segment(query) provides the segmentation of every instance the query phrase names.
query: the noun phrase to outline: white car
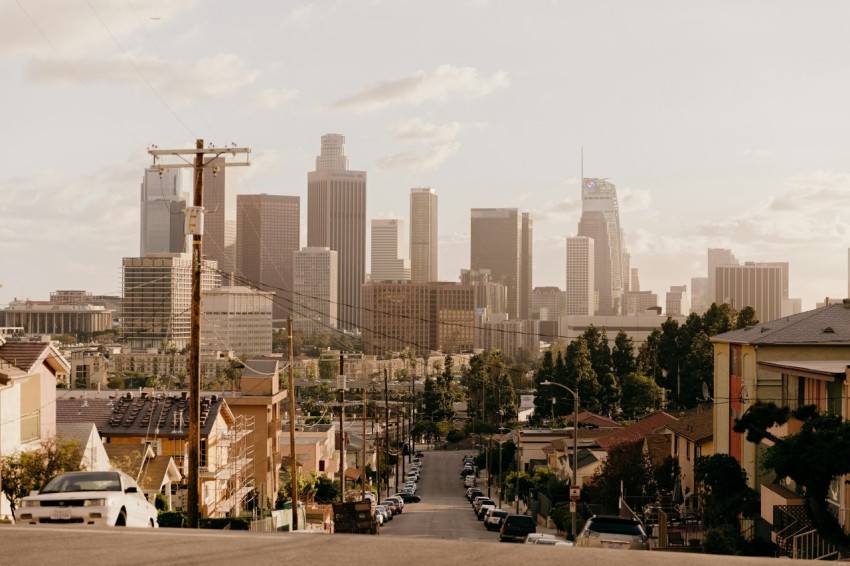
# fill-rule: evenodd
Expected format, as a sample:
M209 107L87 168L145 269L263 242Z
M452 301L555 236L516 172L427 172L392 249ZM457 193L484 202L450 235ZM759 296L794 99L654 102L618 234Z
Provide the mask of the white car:
M147 501L136 483L129 475L118 471L84 471L59 474L47 482L40 491L35 491L21 500L17 517L19 524L40 524L71 523L104 526L158 527L156 507Z

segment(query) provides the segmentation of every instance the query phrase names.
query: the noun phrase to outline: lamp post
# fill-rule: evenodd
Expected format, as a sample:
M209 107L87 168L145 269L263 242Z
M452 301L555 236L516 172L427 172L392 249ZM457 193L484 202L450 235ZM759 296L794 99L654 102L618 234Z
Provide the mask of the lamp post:
M579 403L579 395L577 391L569 388L567 386L546 380L540 383L542 385L553 385L564 389L573 395L574 399L574 420L573 443L573 455L572 468L573 474L571 488L577 487L577 445L578 425ZM575 504L572 504L571 518L572 518L572 534L574 541L576 534L576 517Z

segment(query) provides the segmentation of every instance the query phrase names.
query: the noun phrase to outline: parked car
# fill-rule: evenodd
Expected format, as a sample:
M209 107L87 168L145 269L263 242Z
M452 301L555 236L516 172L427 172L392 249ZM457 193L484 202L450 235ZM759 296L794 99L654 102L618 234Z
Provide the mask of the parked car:
M544 546L546 545L550 546L573 547L574 545L572 542L555 538L542 538L534 541L528 544Z
M376 514L383 516L383 522L387 522L393 519L393 514L391 510L385 505L376 505Z
M489 510L497 508L495 504L489 504L485 503L480 506L476 514L478 520L483 521L486 514Z
M509 514L504 520L500 530L500 542L511 540L523 541L528 534L532 533L536 533L536 525L533 518L525 515Z
M387 498L386 499L386 500L390 500L396 502L400 510L399 513L403 512L404 507L404 503L402 499L400 497L396 496L392 496Z
M412 493L403 491L396 495L401 498L405 504L410 503L418 503L421 501L421 497Z
M479 488L477 487L473 487L466 490L466 497L470 502L472 501L474 497L478 496L483 495L483 491Z
M486 497L481 498L477 498L473 505L473 509L477 516L480 509L483 505L493 505L495 508L495 501Z
M394 516L401 512L401 508L396 501L387 499L382 502L382 505L386 506Z
M649 538L640 522L634 519L615 516L599 515L588 519L576 540L577 546L587 547L644 550L649 550Z
M420 451L422 450L417 450L415 453L415 458L424 458L424 452Z
M127 474L117 471L84 471L60 474L47 481L43 487L21 500L17 518L20 524L32 524L71 523L103 526L158 527L156 508L144 496L135 481Z
M534 532L536 533L531 533L526 536L523 543L530 544L535 544L541 539L548 539L557 540L556 535L545 533L538 533Z
M488 512L484 519L484 525L489 531L498 530L501 526L500 522L501 518L506 517L509 513L505 510L494 508Z
M475 477L473 474L469 474L471 475L467 475L464 479L464 483L465 487L470 487L474 486L476 482Z

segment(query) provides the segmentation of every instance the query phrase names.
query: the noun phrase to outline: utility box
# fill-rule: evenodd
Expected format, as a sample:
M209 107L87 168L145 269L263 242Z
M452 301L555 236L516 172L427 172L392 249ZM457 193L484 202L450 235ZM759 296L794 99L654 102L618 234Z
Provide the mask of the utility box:
M340 533L369 534L378 534L377 523L374 518L372 511L372 502L368 500L363 501L352 502L337 504L333 504L334 518L334 533Z

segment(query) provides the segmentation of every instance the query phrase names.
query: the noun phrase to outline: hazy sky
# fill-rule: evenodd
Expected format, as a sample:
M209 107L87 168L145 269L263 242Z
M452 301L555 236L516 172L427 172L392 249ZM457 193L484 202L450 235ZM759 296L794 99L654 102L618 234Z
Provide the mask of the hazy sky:
M453 281L468 263L471 207L519 207L534 219L534 285L564 285L564 237L575 234L580 211L581 147L585 175L608 178L617 185L627 245L643 286L663 296L670 286L705 274L707 247L730 247L740 260L791 262L791 297L802 297L804 310L823 298L847 296L847 249L850 244L850 74L850 4L842 1L605 1L391 0L204 2L173 0L0 0L0 66L2 106L0 177L0 305L16 298L47 299L52 289L84 289L97 294L120 294L121 258L139 254L139 185L150 160L146 147L193 147L195 139L251 146L253 167L228 171L239 175L238 192L301 195L303 235L306 229L306 181L324 133L344 133L352 169L368 171L368 217L408 217L410 187L431 186L440 198L440 279Z

